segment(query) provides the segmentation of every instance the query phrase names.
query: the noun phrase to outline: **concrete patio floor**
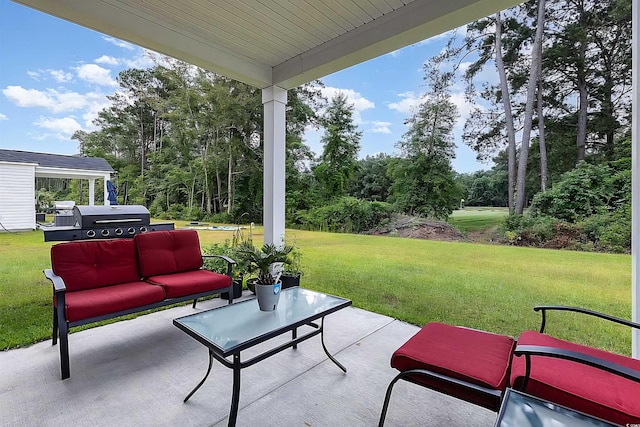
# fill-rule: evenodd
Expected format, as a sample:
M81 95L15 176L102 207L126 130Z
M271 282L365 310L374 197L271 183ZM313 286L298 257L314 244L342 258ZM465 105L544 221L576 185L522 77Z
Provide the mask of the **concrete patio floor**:
M0 424L10 426L226 426L230 406L232 383L232 371L216 362L208 379L186 404L183 399L205 374L209 362L206 348L173 325L171 319L195 312L190 305L145 315L133 319L70 334L71 379L60 381L59 349L48 340L26 348L0 352ZM377 314L354 308L347 308L325 318L325 341L328 349L349 371L345 374L327 358L318 336L300 344L297 350L288 349L242 371L240 406L237 426L376 426L378 421L387 385L397 372L389 366L390 354L418 331L417 327ZM394 389L386 426L492 426L497 415L492 412L405 382L400 382ZM198 303L197 311L222 305L219 298ZM275 339L256 349L265 349L282 340Z

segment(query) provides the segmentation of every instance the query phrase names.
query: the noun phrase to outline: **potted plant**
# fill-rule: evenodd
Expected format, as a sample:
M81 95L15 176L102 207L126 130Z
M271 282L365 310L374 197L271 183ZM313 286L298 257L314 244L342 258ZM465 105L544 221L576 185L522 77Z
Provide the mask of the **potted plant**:
M279 300L281 284L279 281L283 266L291 262L289 256L294 247L285 245L281 247L271 244L265 244L260 248L255 247L251 242L242 242L237 248L238 258L242 259L247 262L250 267L250 271L257 273L257 278L255 282L255 292L261 311L272 311L276 309Z
M294 247L290 254L290 262L284 265L283 271L281 277L280 277L282 284L283 289L285 289L296 286L300 286L300 279L303 273L301 269L301 257L302 255L298 247Z

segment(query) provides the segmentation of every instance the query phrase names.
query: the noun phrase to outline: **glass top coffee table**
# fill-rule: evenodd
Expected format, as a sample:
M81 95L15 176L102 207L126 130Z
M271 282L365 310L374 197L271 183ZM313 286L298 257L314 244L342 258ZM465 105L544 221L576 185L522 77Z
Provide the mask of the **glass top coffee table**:
M504 397L502 405L495 424L496 427L553 427L557 426L576 427L582 426L601 427L615 427L616 425L580 412L546 401L512 389L508 388Z
M321 335L322 346L329 359L346 373L346 368L337 361L328 351L324 343L323 330L323 321L325 316L351 305L349 300L297 287L282 290L277 309L269 312L260 311L255 298L182 317L173 320L174 325L194 338L209 349L209 366L203 379L185 398L184 403L201 387L210 373L214 358L233 371L233 391L228 426L235 426L237 417L240 388L240 374L241 370L291 347L296 348L297 344L319 334ZM291 331L291 340L244 361L241 360L241 352L252 347ZM304 325L311 326L313 330L299 337L296 329ZM320 318L319 324L314 322Z

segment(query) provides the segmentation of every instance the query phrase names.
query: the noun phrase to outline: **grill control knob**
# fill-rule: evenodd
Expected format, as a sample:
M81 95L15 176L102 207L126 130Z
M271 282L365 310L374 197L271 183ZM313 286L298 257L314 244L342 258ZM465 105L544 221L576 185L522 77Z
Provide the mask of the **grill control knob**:
M115 229L115 233L117 236L121 236L123 234L123 230L121 228L117 228Z
M140 228L140 232L143 233L148 231L147 228L148 227L142 226Z
M90 230L88 231L87 232L87 237L91 238L95 237L96 234L94 230Z
M134 235L136 231L133 227L129 227L127 230L128 234L133 235Z
M109 231L108 229L105 229L101 230L101 235L105 237L108 236L109 236Z

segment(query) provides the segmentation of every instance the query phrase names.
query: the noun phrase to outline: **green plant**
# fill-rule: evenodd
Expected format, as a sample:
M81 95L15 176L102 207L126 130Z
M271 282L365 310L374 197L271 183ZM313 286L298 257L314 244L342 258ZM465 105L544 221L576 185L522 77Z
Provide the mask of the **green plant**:
M287 245L280 247L274 244L264 244L260 249L248 241L243 241L238 245L237 250L238 257L248 263L251 272L256 271L257 275L258 283L265 285L272 285L278 280L275 276L271 265L279 263L289 264L291 262L289 255L293 250L293 246Z
M285 263L283 270L283 274L291 276L300 276L303 274L301 262L302 254L299 248L295 246L291 246L293 247L289 257L290 261L289 263Z

